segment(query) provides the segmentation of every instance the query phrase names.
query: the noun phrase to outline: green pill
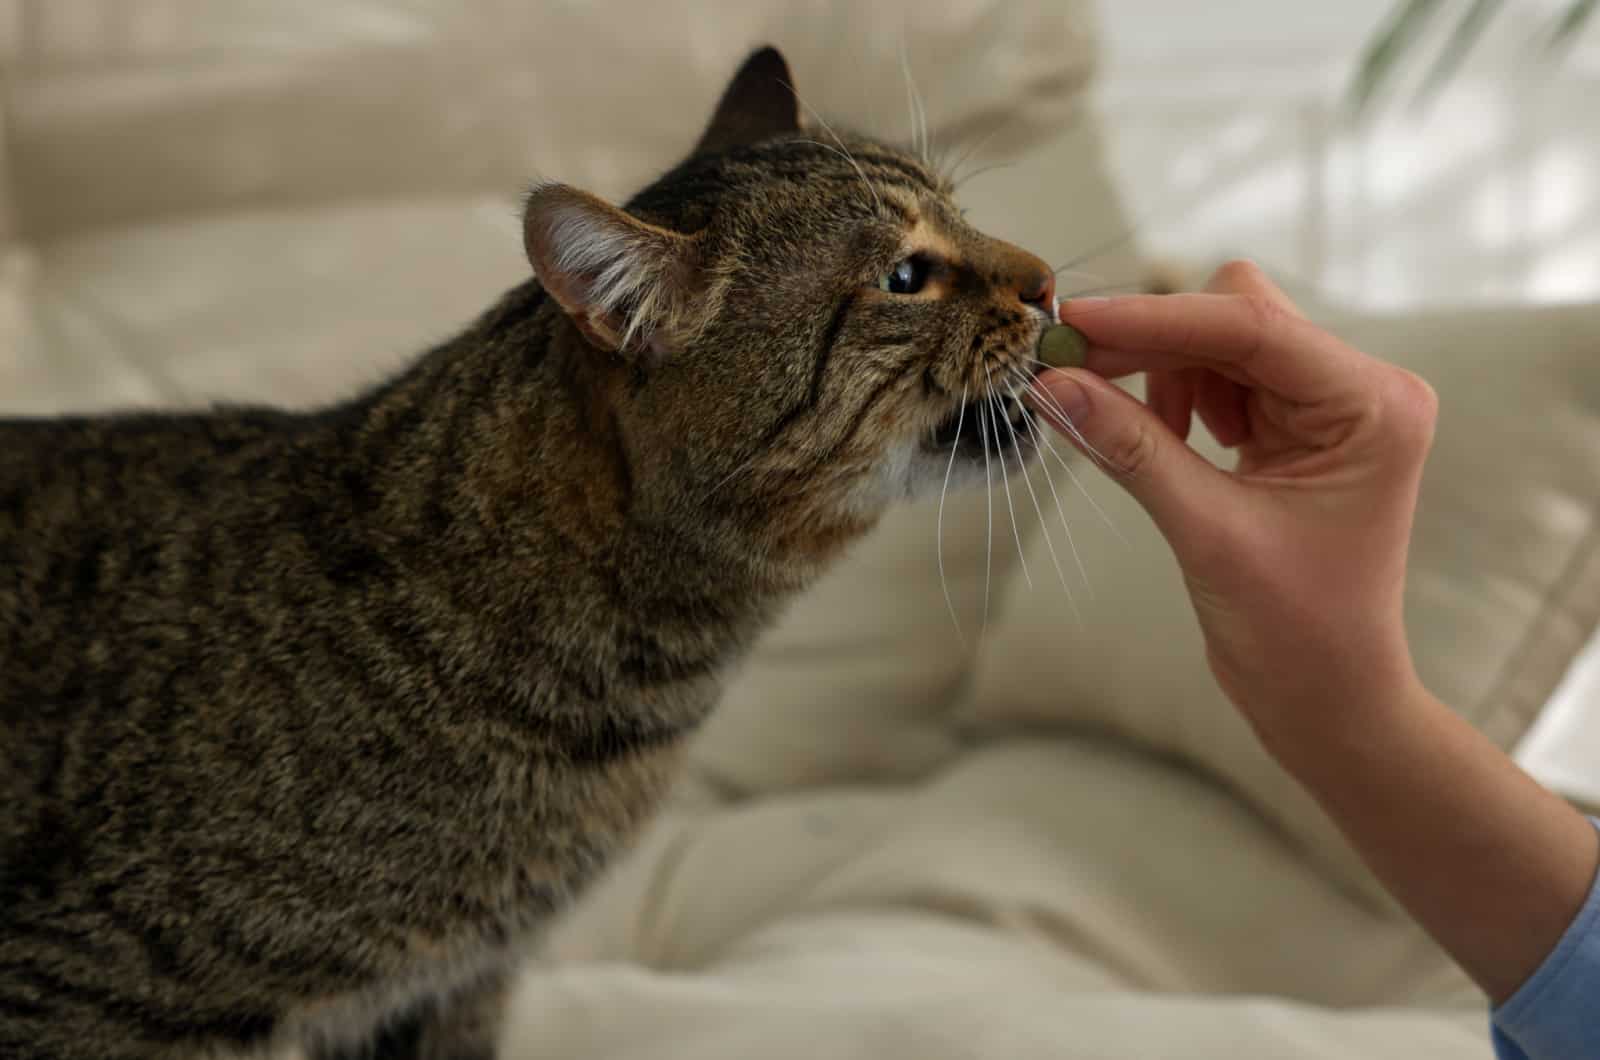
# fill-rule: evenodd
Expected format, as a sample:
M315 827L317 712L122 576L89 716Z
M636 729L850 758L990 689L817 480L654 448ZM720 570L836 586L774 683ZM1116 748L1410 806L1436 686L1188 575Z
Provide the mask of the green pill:
M1037 348L1039 360L1052 367L1058 368L1081 367L1085 362L1087 342L1082 334L1068 325L1056 324L1046 329L1041 336Z

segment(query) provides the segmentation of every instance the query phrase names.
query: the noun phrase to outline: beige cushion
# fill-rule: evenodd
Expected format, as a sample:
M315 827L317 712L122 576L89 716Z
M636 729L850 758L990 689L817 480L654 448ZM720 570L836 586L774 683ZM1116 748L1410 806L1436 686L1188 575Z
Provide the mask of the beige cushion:
M713 20L690 2L593 5L367 0L266 5L208 0L1 1L5 73L6 179L15 191L14 239L0 260L0 411L24 413L241 400L307 405L342 396L386 374L459 327L527 273L516 220L516 195L535 175L564 179L620 197L677 160L697 135L726 79L750 47L770 39L786 50L808 103L836 120L896 138L911 135L902 51L925 104L933 151L964 172L1031 148L1028 164L979 174L962 191L975 223L1060 261L1122 234L1124 222L1080 102L1092 66L1091 5L960 0L931 17L918 5L724 5ZM893 514L881 532L795 611L741 678L696 757L713 784L753 791L822 779L867 761L920 769L953 746L937 717L965 676L972 644L956 642L937 579L933 505ZM969 614L983 585L977 528L989 501L972 492L949 499L944 554L954 599ZM1138 273L1126 245L1093 264L1118 280ZM1001 555L991 577L996 597L1009 565ZM773 713L794 723L775 732Z
M1600 496L1600 306L1441 314L1411 318L1342 318L1333 325L1354 344L1419 372L1437 388L1443 406L1437 442L1427 470L1414 540L1407 598L1407 625L1421 674L1428 686L1509 750L1523 735L1600 618L1600 531L1594 497ZM1063 723L1109 731L1195 764L1233 785L1350 886L1359 887L1373 902L1386 900L1319 809L1266 755L1213 683L1178 571L1163 541L1130 498L1095 473L1083 472L1127 541L1118 541L1091 519L1080 519L1080 542L1096 593L1080 626L1059 588L1036 577L1032 593L1013 581L1014 599L984 648L967 709L982 723ZM1035 571L1047 563L1042 539L1027 554ZM1198 443L1213 459L1226 459L1202 431Z
M937 19L908 4L723 4L713 11L689 0L636 0L602 5L481 0L421 4L406 0L299 0L269 4L230 0L0 0L21 10L24 34L9 65L5 100L23 232L33 239L164 216L342 200L490 193L508 202L535 176L566 180L614 197L628 193L687 152L732 70L752 47L771 41L785 46L804 99L820 112L899 136L909 136L909 105L899 59L901 44L925 99L934 148L1006 121L991 149L1031 143L1059 123L1087 76L1087 4L999 6L987 0L941 3Z
M186 335L186 307L229 308L235 323L213 360L259 359L251 344L308 290L329 306L343 296L350 325L315 355L342 384L369 375L448 330L526 273L513 236L517 197L535 177L562 179L620 198L675 162L693 142L727 78L751 47L770 40L786 47L807 102L826 114L897 137L910 134L901 44L926 98L934 150L976 140L987 125L1002 125L979 159L1036 142L1072 112L1089 68L1084 4L998 7L982 0L945 5L933 20L911 5L723 5L713 19L688 0L594 5L502 2L417 3L412 0L304 0L266 5L235 0L73 0L0 0L0 123L0 230L40 259L39 267L11 283L56 306L34 332L33 362L71 356L84 340L109 354L150 346L126 375L164 368L164 341ZM203 380L211 396L298 400L317 383L295 381L283 395L250 375ZM113 238L122 293L143 303L128 319L125 304L101 305L97 284L111 269L75 270L98 259L100 238ZM73 401L171 400L189 385L141 388L131 380L101 395L77 385L66 395ZM38 405L54 378L42 366L0 388L0 400ZM290 270L265 294L231 278L257 259ZM432 275L436 288L384 297L385 279L397 270ZM416 236L395 235L369 255L361 249L375 229L407 225L413 204L422 214ZM173 301L172 273L186 270L183 300ZM161 272L149 293L134 290L145 272ZM51 257L59 245L73 256L62 268ZM452 211L466 230L449 239Z
M1062 259L1119 232L1120 218L1090 127L1061 136L1077 117L1092 58L1087 3L1002 5L980 0L943 5L936 19L914 5L723 5L712 20L694 3L588 5L370 0L265 5L211 0L87 0L69 5L11 0L24 33L8 40L5 107L19 234L0 267L0 410L29 413L135 405L194 405L221 398L308 405L353 392L460 326L525 274L514 204L533 176L562 178L619 198L677 160L696 137L726 79L749 48L770 39L786 50L807 103L836 120L898 138L911 135L902 50L926 105L930 141L965 172L1048 139L1049 160L977 176L965 193L979 224ZM946 651L951 632L937 583L931 508L898 514L819 594L802 603L742 678L697 758L715 784L753 790L818 779L862 760L925 764L952 744L928 725L964 676L968 650ZM973 526L986 501L970 494L950 499L945 537L953 590L964 605L973 588ZM771 732L770 711L796 722L783 736ZM1131 277L1131 256L1124 248L1110 266Z
M1274 827L1215 784L1133 749L1074 737L978 747L916 784L866 783L776 796L707 815L670 817L631 861L558 928L545 963L527 969L514 995L505 1058L792 1057L1333 1058L1489 1058L1485 1016L1477 993L1413 925L1357 902L1303 860Z
M672 161L691 142L723 80L749 46L773 39L790 54L807 100L830 116L893 135L906 130L901 39L925 96L935 146L989 140L972 164L1020 154L1023 164L979 176L962 193L977 224L1061 262L1122 234L1127 223L1105 174L1093 126L1075 124L1092 58L1090 4L959 0L951 4L607 4L392 0L0 0L8 244L0 261L0 410L40 411L232 398L310 404L349 393L454 329L527 271L518 247L515 197L531 176L559 177L619 196ZM509 1036L514 1056L918 1055L1255 1056L1484 1056L1481 1004L1409 924L1351 902L1225 790L1136 752L1069 738L975 745L950 716L967 694L985 583L984 524L993 503L996 543L1009 539L1002 497L952 496L944 523L944 564L967 639L956 637L937 578L934 503L899 512L765 640L701 741L679 805L558 933L559 970L532 972ZM1137 258L1126 244L1086 266L1109 283L1135 279ZM994 554L990 638L1002 633L1010 556ZM1093 555L1102 615L1115 613L1101 555ZM1221 990L1290 1000L1205 1000ZM1026 547L1037 530L1030 512L1016 530Z
M565 179L619 198L677 160L695 139L727 77L752 46L774 40L788 53L807 103L837 120L895 138L911 136L908 67L926 110L932 152L964 171L1045 141L1050 149L1027 166L978 175L964 192L977 223L1062 260L1121 231L1121 214L1102 169L1092 127L1076 123L1092 62L1090 5L958 0L931 17L917 4L725 4L709 19L702 4L645 0L609 5L351 0L260 4L241 1L0 0L0 57L6 81L0 215L13 238L0 253L0 411L18 413L241 400L307 405L339 397L388 373L465 322L524 276L515 197L535 175ZM851 563L799 607L742 679L699 758L719 782L752 789L814 779L839 766L837 747L869 761L949 748L949 738L921 726L962 680L970 651L952 641L936 575L932 507L897 513ZM975 588L974 528L988 501L971 493L950 498L945 537L952 592L965 609ZM765 739L761 710L785 712L806 740ZM1105 267L1131 279L1132 255L1121 247Z

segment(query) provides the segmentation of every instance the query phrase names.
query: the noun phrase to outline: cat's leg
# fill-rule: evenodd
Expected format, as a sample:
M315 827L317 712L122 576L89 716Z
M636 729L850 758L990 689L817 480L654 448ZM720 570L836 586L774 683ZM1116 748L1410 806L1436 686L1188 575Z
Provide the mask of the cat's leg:
M509 969L503 968L474 983L460 993L436 1006L424 1022L418 1042L417 1060L494 1060L510 978Z
M500 1026L505 979L487 980L457 994L418 1002L390 1016L369 1037L342 1046L314 1052L308 1060L493 1060Z
M187 1060L312 1060L311 1056L301 1043L291 1040L273 1042L243 1049L220 1048L214 1047L203 1049L191 1055Z
M492 1060L501 1020L501 1007L511 975L510 950L487 951L465 962L452 962L391 981L387 985L334 1001L302 1014L298 1022L307 1060Z

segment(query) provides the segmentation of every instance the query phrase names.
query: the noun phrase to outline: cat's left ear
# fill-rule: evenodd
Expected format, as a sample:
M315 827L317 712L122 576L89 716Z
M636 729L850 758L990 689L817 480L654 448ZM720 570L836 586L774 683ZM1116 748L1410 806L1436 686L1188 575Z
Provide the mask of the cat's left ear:
M793 76L784 57L776 48L768 46L756 51L748 57L725 90L714 115L694 150L694 155L715 153L801 130L799 106L793 85Z
M524 217L525 250L541 284L592 343L604 349L629 354L649 352L661 356L676 350L696 330L697 244L693 238L646 223L595 196L566 185L548 184L535 188L528 197Z

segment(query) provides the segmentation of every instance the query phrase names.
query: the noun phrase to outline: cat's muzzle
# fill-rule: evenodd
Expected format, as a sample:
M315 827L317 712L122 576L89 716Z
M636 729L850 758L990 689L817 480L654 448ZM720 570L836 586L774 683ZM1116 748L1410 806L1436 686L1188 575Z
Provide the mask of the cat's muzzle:
M949 452L954 445L963 453L982 459L986 451L991 455L1002 455L1030 447L1033 440L1029 416L1019 397L1010 393L994 395L971 402L955 411L929 434L928 447L936 451Z

